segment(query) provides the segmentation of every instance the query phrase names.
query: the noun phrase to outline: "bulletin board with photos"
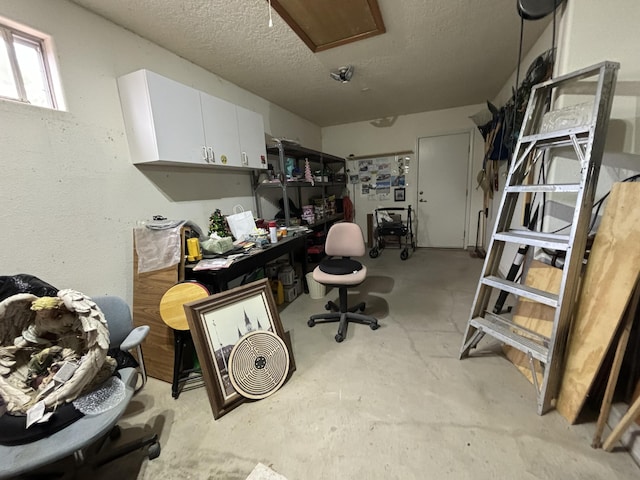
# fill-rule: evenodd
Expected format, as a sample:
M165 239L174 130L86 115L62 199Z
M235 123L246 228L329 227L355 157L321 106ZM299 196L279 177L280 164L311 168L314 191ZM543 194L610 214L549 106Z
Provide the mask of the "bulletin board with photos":
M407 175L410 163L410 157L405 155L395 155L351 160L350 171L350 183L354 184L354 192L359 195L371 200L383 201L387 200L394 201L404 201L404 195L400 195L396 192L401 189L403 193L407 183Z

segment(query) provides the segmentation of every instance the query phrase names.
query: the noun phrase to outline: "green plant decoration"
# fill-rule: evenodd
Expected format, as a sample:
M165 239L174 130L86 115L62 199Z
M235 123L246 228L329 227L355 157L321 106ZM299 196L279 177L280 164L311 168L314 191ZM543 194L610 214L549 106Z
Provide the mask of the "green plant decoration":
M209 235L215 232L218 236L223 237L230 236L226 220L220 209L216 209L210 216L209 231Z

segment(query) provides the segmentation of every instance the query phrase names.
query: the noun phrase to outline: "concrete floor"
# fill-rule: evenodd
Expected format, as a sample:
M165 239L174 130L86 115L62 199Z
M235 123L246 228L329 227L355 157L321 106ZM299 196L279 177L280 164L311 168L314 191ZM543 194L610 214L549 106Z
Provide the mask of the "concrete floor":
M243 405L214 422L204 388L184 391L176 401L171 397L169 384L152 379L135 399L121 425L134 427L130 431L153 430L159 433L163 454L151 462L131 454L127 461L110 465L97 478L244 480L259 461L291 480L358 479L581 479L639 479L640 470L626 452L607 453L590 447L594 423L571 426L555 411L538 417L534 389L487 339L482 341L475 357L459 362L458 353L482 263L465 252L419 249L405 262L399 260L399 250L385 250L378 259L364 259L370 275L353 298L364 298L382 325L376 332L363 325L351 324L345 341L339 345L334 339L338 324L322 324L310 329L306 324L309 314L322 312L325 301L338 296L334 289L321 301L302 296L281 312L283 327L290 331L297 370L287 384L269 398Z

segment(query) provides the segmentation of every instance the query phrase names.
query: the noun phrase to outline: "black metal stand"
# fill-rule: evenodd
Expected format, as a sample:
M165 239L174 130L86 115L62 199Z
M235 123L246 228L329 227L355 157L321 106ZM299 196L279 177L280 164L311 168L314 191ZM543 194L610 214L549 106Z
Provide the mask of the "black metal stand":
M203 384L202 375L200 371L192 367L184 369L185 361L185 352L189 352L193 351L193 341L189 330L174 330L174 365L172 387L172 398L177 399L186 384L190 384L194 382L198 382L198 387Z

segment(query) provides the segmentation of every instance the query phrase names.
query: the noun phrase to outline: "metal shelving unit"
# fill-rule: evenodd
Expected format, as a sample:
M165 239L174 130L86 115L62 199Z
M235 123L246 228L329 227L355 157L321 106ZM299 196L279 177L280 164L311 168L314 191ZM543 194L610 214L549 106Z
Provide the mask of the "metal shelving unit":
M254 175L254 193L256 197L257 214L262 217L260 195L260 190L281 189L283 199L288 199L290 191L296 192L298 206L302 208L302 191L306 189L317 189L322 196L323 200L328 196L329 189L345 188L347 179L346 170L346 159L321 152L303 147L295 143L282 140L274 140L273 145L267 145L267 154L278 157L278 181L262 183L258 182L258 175ZM312 166L312 170L329 171L332 179L326 182L314 182L314 186L308 182L299 180L287 181L286 176L286 158L293 158L298 169L304 171L304 163L307 158ZM310 227L314 229L321 227L325 228L336 221L344 219L344 215L340 213L319 219ZM285 225L290 226L291 218L289 206L289 202L285 200L283 206L285 217ZM344 174L344 181L337 182L333 180L338 173Z

